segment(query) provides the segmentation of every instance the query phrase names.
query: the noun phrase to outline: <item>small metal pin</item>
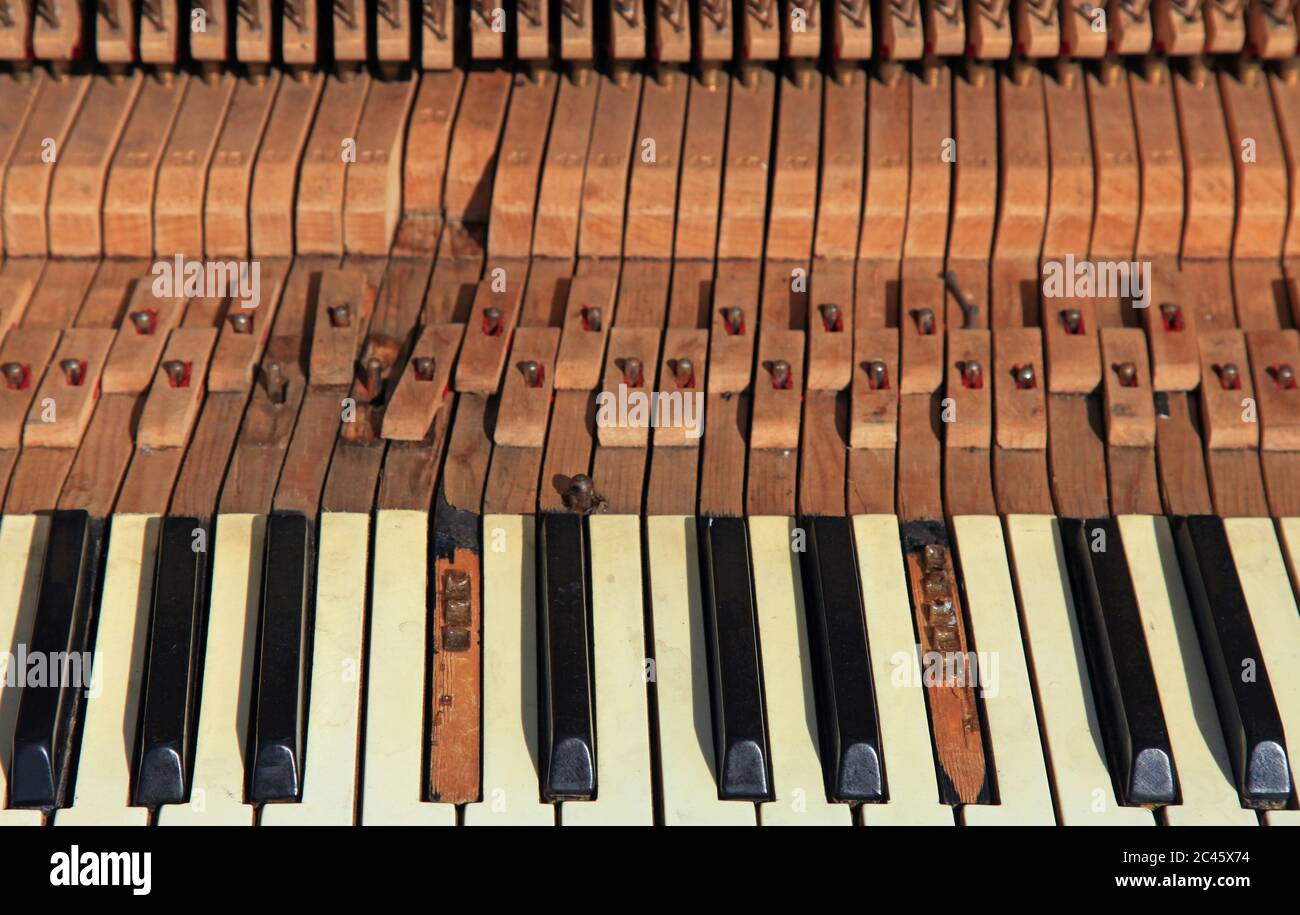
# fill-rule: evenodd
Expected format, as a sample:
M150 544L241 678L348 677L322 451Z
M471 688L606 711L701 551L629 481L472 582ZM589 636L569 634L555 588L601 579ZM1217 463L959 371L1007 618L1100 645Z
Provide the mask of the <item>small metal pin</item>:
M954 271L946 271L945 276L945 284L957 301L963 313L963 328L970 329L975 327L979 308L973 299L966 295L960 285L959 279Z
M772 362L770 368L772 379L772 387L778 389L785 389L791 386L790 367L786 361L778 359Z
M627 357L623 363L623 370L625 382L629 387L641 387L643 383L643 376L642 363L638 358L632 357Z
M731 335L736 335L742 333L744 328L744 312L742 308L734 306L723 308L723 318L727 328L727 332Z
M1297 385L1295 373L1291 365L1287 364L1280 364L1276 370L1276 378L1280 387L1287 390L1295 389Z
M367 390L373 395L377 395L383 383L382 375L383 369L383 363L378 357L372 356L365 360L364 366L366 385Z
M1182 331L1184 328L1184 324L1181 306L1175 303L1163 303L1159 306L1165 330L1170 331Z
M328 310L329 318L332 326L337 328L350 327L352 319L352 311L350 305L346 304L341 304L330 307Z
M917 328L920 334L925 335L932 335L935 331L935 321L934 312L929 308L923 308L915 311L915 319Z
M1224 389L1233 390L1237 389L1240 384L1240 379L1238 367L1233 363L1225 363L1220 366L1219 374L1221 385Z
M252 332L253 326L253 320L252 315L244 312L238 312L231 315L230 319L231 323L232 331L237 334L248 334Z
M1036 387L1036 373L1032 364L1027 364L1019 366L1014 369L1016 385L1021 389L1032 389Z
M28 376L28 370L23 364L15 362L7 362L0 368L3 372L8 387L12 389L19 389L24 387Z
M840 332L842 329L841 318L841 310L839 305L832 303L826 303L821 306L824 329L829 332Z
M500 330L502 315L500 308L494 307L488 307L483 310L483 330L486 335L493 336L497 335Z
M271 362L266 365L265 372L265 382L269 398L273 404L284 404L287 398L288 381L283 372L279 362Z
M602 321L603 317L601 308L597 306L588 306L583 309L582 315L585 327L588 331L596 332L600 332L602 328Z
M180 360L168 360L163 363L163 369L167 376L171 387L184 387L188 386L187 367L186 363Z
M519 365L526 386L530 388L541 388L543 371L541 366L537 361L531 360L526 360Z
M961 369L963 382L967 388L978 389L983 387L982 370L982 366L977 360L969 360L964 362Z
M1114 367L1120 384L1125 387L1135 387L1137 384L1137 371L1134 362L1121 362Z
M869 385L872 390L883 390L888 388L888 370L886 364L881 360L872 360L867 367Z
M945 570L946 552L943 547L937 544L928 544L924 547L923 556L923 562L924 568L928 570L939 571Z
M422 381L430 381L434 378L436 366L436 362L434 358L429 356L420 356L412 360L413 371L417 380Z
M1072 335L1082 334L1084 331L1082 317L1082 313L1077 309L1072 308L1061 311L1061 317L1067 332Z
M147 309L131 313L130 319L137 334L144 335L150 335L155 332L157 312Z
M82 385L84 377L84 362L74 358L65 359L60 362L60 369L64 373L67 384L74 387Z
M681 358L676 361L674 373L676 382L679 387L692 387L694 383L694 370L692 361L688 358Z

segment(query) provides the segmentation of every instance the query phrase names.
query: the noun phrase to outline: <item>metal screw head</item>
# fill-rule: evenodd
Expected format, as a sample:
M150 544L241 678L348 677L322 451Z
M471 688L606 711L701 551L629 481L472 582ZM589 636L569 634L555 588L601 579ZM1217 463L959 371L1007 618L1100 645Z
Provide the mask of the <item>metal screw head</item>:
M280 363L276 362L270 362L265 366L266 386L269 397L273 404L283 404L287 396L288 379L284 377Z
M596 508L597 500L592 479L584 474L579 474L572 477L564 494L564 502L571 510L584 514L590 513Z
M785 389L789 387L791 383L790 372L790 365L784 360L777 359L772 362L770 368L773 387L777 389Z
M178 387L185 386L186 382L186 363L180 360L168 360L163 363L163 369L167 376L172 387Z
M1025 364L1015 368L1015 380L1018 387L1022 389L1031 389L1036 387L1036 373L1032 364Z
M831 303L826 303L821 306L822 317L825 329L830 332L838 332L841 328L841 309L837 304Z
M741 333L744 326L744 312L741 307L731 306L723 309L722 315L729 334L734 335Z
M1279 384L1283 389L1290 390L1296 388L1296 377L1292 366L1288 364L1280 364L1276 370L1276 377Z
M601 332L603 316L601 308L597 306L588 306L581 311L585 327L588 331L597 332Z
M130 320L137 334L144 335L149 335L154 332L156 325L156 312L149 310L141 310L130 313Z
M534 360L527 360L519 364L520 371L523 376L526 386L532 388L537 388L541 386L542 378L542 370L540 364Z
M888 387L888 372L886 364L881 360L873 360L867 365L868 378L871 389L876 390L881 390Z
M1224 389L1232 390L1238 388L1240 381L1239 368L1233 363L1224 363L1219 370L1219 376L1221 384Z
M496 335L500 328L502 313L500 309L494 306L485 308L483 312L484 326L484 332L489 335Z
M638 358L632 357L627 357L623 363L623 371L626 384L631 387L640 387L643 382L643 376L642 363Z
M916 325L919 332L924 335L932 335L935 331L935 319L933 310L929 308L923 308L917 310L915 314Z
M78 386L82 383L83 371L83 365L82 361L74 358L69 358L60 361L60 369L64 373L66 381L70 386Z
M1178 331L1183 329L1183 319L1181 306L1175 303L1163 303L1159 306L1163 321L1166 330Z
M338 328L351 326L352 312L350 305L346 304L340 304L330 307L328 310L329 318L332 326Z
M1083 333L1082 313L1077 309L1073 308L1062 310L1061 314L1062 320L1066 329L1069 334L1075 335Z
M982 366L977 360L967 360L962 367L962 376L965 386L969 388L981 388L983 371Z
M692 361L688 358L681 358L676 361L674 374L677 383L679 387L689 387L693 385L694 370Z
M1137 385L1137 376L1136 365L1132 362L1121 362L1114 367L1120 384L1125 387L1133 387Z
M230 316L231 327L234 333L239 334L248 334L252 332L253 326L253 322L252 315L244 312L236 312Z
M27 377L27 370L25 366L20 363L14 362L6 362L0 368L4 375L7 385L11 388L16 389L22 387Z
M431 381L434 377L436 366L436 362L434 358L429 356L420 356L412 360L412 364L416 379L422 381Z

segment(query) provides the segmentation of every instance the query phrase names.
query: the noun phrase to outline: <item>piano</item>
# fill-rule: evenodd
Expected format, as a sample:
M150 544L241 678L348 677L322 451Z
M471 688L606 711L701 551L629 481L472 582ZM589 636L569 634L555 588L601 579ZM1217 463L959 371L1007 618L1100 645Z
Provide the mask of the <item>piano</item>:
M0 0L0 825L1296 825L1300 698L1289 677L1300 664L1300 68L1296 4L1278 0L466 0Z

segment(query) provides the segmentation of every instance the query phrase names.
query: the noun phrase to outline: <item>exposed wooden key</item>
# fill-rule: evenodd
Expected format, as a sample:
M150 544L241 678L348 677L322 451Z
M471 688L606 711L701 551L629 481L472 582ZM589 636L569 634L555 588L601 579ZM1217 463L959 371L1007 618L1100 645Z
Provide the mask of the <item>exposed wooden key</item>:
M657 418L669 422L673 417L663 414L672 401L662 401L651 395L655 390L655 368L659 361L659 328L615 327L610 331L602 392L598 399L597 433L600 446L643 447L649 443L651 419ZM643 410L643 421L635 419L632 412L634 408ZM623 403L628 405L627 416L623 415ZM640 407L634 407L634 401L640 401ZM608 415L613 421L603 420Z
M256 304L246 303L237 297L232 303L222 325L208 373L207 385L210 392L247 392L252 385L254 372L271 332L273 321L284 287L288 268L286 263L267 259L260 262L259 298Z
M228 75L208 81L196 80L191 84L179 113L159 169L154 210L154 245L159 254L182 253L196 257L204 252L203 226L205 194L211 161L236 88L235 77Z
M855 449L893 449L897 446L899 401L898 331L894 329L873 329L859 326L856 336L853 368L850 434L850 446Z
M0 348L0 438L0 449L16 449L21 446L24 422L59 339L59 334L56 330L19 328L8 334Z
M1044 296L1043 330L1048 372L1048 388L1053 393L1071 393L1086 394L1094 390L1101 379L1101 358L1096 317L1091 299L1054 299Z
M1153 386L1156 391L1191 391L1200 383L1201 371L1194 312L1184 308L1179 302L1162 302L1146 309L1142 314L1150 350Z
M989 376L992 355L989 331L976 330L950 330L947 335L946 396L952 408L952 420L945 425L945 446L950 449L960 448L989 449L992 437L992 424L993 384Z
M230 47L233 43L236 22L242 13L240 8L245 4L237 0L233 3L222 0L193 0L189 13L189 26L183 29L186 34L191 58L209 66L227 61Z
M786 4L781 26L782 38L782 52L788 58L802 58L806 61L814 61L820 56L823 36L821 5L813 0L794 0ZM796 79L802 83L804 76L812 76L804 64L796 72Z
M10 329L21 321L29 303L32 299L44 264L38 261L12 261L0 275L0 340L4 339Z
M453 365L465 331L463 323L426 326L413 347L405 369L385 409L381 434L385 438L395 440L420 441L425 438L445 400L451 377Z
M315 123L303 157L295 210L295 243L297 253L343 254L344 248L344 222L343 213L346 181L350 162L357 159L362 138L358 138L358 130L370 84L370 76L363 74L350 80L328 78Z
M249 219L251 187L260 144L267 128L282 76L276 71L263 80L240 80L211 159L202 211L205 251L210 256L232 255L246 256L249 250Z
M562 0L559 5L560 27L560 53L563 60L580 64L593 62L595 55L595 47L594 0ZM586 76L580 76L584 81Z
M673 328L665 333L662 351L662 361L659 366L656 393L661 410L677 410L683 421L676 424L662 424L655 427L653 441L655 447L699 447L704 426L704 410L708 363L708 331L702 330ZM694 423L686 421L693 417Z
M322 273L317 298L309 367L309 381L313 387L350 384L354 377L356 352L375 299L363 270L331 270Z
M530 328L517 329L503 383L494 440L497 444L525 448L540 448L545 445L554 381L555 357L560 338L558 328Z
M512 332L518 316L520 301L519 283L509 283L504 291L494 292L490 281L483 281L478 287L456 370L455 387L459 392L495 393L499 387Z
M349 254L385 255L390 248L401 213L402 163L406 123L415 97L416 79L373 82L357 132L356 161L348 168L343 213L344 248Z
M85 432L99 394L100 380L108 353L115 336L113 330L73 328L65 333L39 387L24 425L23 441L26 446L62 448L76 448Z
M1155 447L1155 416L1144 336L1140 330L1128 328L1106 328L1100 333L1103 363L1103 387L1105 396L1107 441L1109 445L1123 447Z
M1207 449L1250 449L1259 447L1260 437L1259 426L1255 412L1254 389L1245 337L1239 330L1201 332L1199 336L1202 374L1200 399L1204 442Z
M1110 52L1123 55L1144 54L1150 50L1152 41L1152 30L1149 6L1146 0L1110 0L1107 4L1107 27L1109 47Z
M154 448L182 448L187 444L196 423L205 392L207 369L217 335L215 328L190 327L179 328L171 333L141 414L136 436L137 447Z
M854 328L852 274L850 269L839 269L839 263L816 266L813 273L807 331L808 348L807 387L812 390L842 390L849 384L853 373Z
M1156 50L1172 56L1184 56L1201 52L1206 46L1206 24L1202 12L1202 4L1193 0L1156 0L1152 5L1152 16Z
M286 65L308 68L316 66L319 57L319 14L317 5L307 0L285 0L281 13L282 58Z
M417 6L421 27L421 64L425 70L446 70L452 67L455 57L455 37L454 6L452 0L421 0Z
M165 0L141 0L140 11L139 54L142 62L167 67L175 66L179 58L180 37L179 4Z
M25 61L31 57L32 11L30 4L23 2L5 4L5 15L0 21L0 59L8 60Z
M325 83L324 77L317 75L308 80L287 79L282 81L256 161L248 204L249 246L254 256L287 257L297 253L294 243L295 188L313 120ZM334 155L341 155L338 136L333 136Z
M1294 5L1286 0L1263 0L1247 4L1247 35L1251 52L1260 59L1276 59L1296 54L1296 22L1294 16Z
M36 58L61 62L76 60L82 52L85 28L81 4L75 0L32 0L32 33L31 46Z
M1010 56L1012 45L1012 20L1009 2L978 2L971 5L971 14L967 29L969 36L967 44L974 56L982 60L1005 59ZM932 2L930 8L940 5Z
M756 375L749 441L752 449L798 449L803 387L804 332L792 330L764 330L759 341L759 364Z
M1062 31L1061 54L1079 58L1100 58L1107 52L1107 20L1104 4L1090 0L1061 0L1061 21Z
M1203 50L1205 53L1224 54L1240 52L1244 46L1247 32L1245 10L1246 4L1238 0L1210 0L1202 5L1202 13L1205 25L1205 42Z
M1047 444L1046 387L1042 373L1042 351L1039 332L1036 328L1007 328L995 332L993 339L993 374L990 380L993 386L996 442L1000 448L1015 450L1046 450Z
M148 387L172 329L179 325L188 301L186 298L155 298L149 283L140 282L136 287L104 368L102 383L104 393L143 393Z
M1300 452L1300 380L1296 377L1300 368L1300 334L1293 330L1251 332L1246 335L1260 427L1260 447L1266 451Z
M915 60L920 58L925 47L924 24L922 20L920 0L887 0L880 12L880 39L879 49L881 57L887 60Z
M470 42L470 54L474 60L498 60L505 56L505 36L508 29L507 13L503 5L489 0L471 0L468 4L468 27Z
M129 64L135 59L137 43L137 20L130 0L106 0L98 6L95 22L95 53L98 60L105 64Z
M757 319L754 290L742 281L720 276L715 285L709 344L708 389L710 394L736 393L746 389L750 382Z
M326 27L332 29L333 54L337 62L347 65L358 65L367 59L367 44L369 33L368 13L364 0L335 0L331 5L331 15Z
M615 283L612 277L600 275L576 276L570 288L555 370L555 387L560 390L575 389L579 390L596 388L599 384L607 338L614 319Z
M1059 53L1061 38L1060 11L1058 4L1049 0L1017 0L1014 5L1015 31L1018 48L1027 58L1053 57Z
M272 0L235 0L237 12L235 30L236 39L235 46L236 56L239 61L257 68L263 68L273 60L273 36L275 32L272 4Z
M654 18L652 39L655 58L660 64L685 64L691 60L692 19L691 4L686 0L658 0L654 5Z
M611 0L608 21L608 50L615 69L615 78L621 80L626 78L628 65L647 56L647 39L644 3L639 0Z
M516 3L515 22L515 52L520 60L539 64L550 58L550 5L542 0L526 0Z

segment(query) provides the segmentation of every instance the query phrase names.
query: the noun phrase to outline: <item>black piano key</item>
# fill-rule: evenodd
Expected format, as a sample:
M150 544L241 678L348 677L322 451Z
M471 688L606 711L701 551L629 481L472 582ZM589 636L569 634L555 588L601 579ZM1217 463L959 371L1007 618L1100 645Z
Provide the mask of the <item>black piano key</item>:
M1203 515L1174 519L1174 533L1183 576L1240 796L1246 806L1263 809L1284 807L1292 791L1292 782L1283 729L1267 671L1221 518Z
M596 745L586 564L586 548L583 517L569 513L541 513L538 541L539 613L538 640L539 664L539 714L541 794L546 800L593 799L597 792Z
M1113 518L1094 520L1062 519L1061 528L1067 563L1106 750L1121 802L1136 806L1170 805L1178 801L1179 789L1172 751L1119 528Z
M311 559L311 522L300 512L274 512L267 525L262 598L253 765L249 795L253 803L297 800L302 788L306 693Z
M56 511L52 517L41 576L32 636L27 648L28 657L88 657L91 638L91 619L104 525L84 511ZM82 682L59 675L52 663L47 667L51 677L46 686L24 686L20 695L14 734L9 785L9 806L17 808L50 808L66 806L65 796L74 755L73 744L89 672L83 663Z
M771 778L758 638L747 530L744 518L706 516L699 519L700 571L704 597L706 650L709 661L716 762L720 797L724 799L762 801L771 799Z
M205 619L208 581L206 549L195 551L195 531L204 531L203 544L208 542L206 527L197 517L171 517L163 519L156 560L147 663L142 700L141 734L133 802L141 807L183 803L187 800L198 690L200 633Z
M805 607L814 674L820 740L829 798L843 802L883 800L884 792L881 747L865 621L850 522L845 516L804 518L800 523L806 534L806 548L802 555Z

